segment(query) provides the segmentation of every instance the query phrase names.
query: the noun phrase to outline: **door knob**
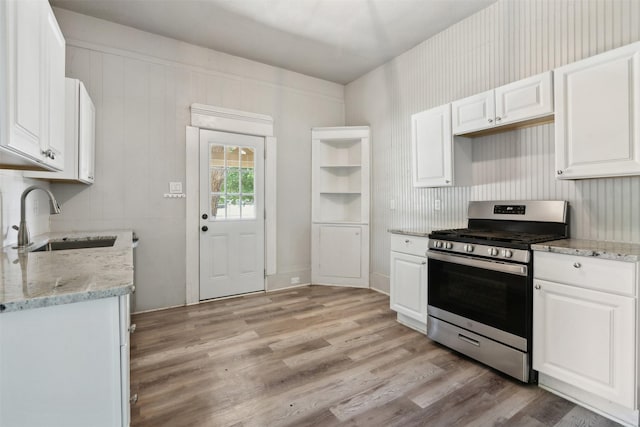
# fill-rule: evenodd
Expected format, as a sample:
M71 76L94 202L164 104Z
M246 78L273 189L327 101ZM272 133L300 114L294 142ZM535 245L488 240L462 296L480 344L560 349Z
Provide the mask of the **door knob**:
M202 213L202 219L206 220L207 218L208 220L208 216L205 212L203 215Z
M202 226L201 230L204 232L208 231L208 227L205 225L206 226Z

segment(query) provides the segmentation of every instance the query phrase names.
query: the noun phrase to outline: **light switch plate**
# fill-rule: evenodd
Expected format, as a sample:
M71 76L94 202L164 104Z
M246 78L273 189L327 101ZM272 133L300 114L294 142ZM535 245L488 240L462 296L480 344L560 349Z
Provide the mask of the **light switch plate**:
M177 194L182 193L182 182L170 182L169 185L169 189L171 194Z

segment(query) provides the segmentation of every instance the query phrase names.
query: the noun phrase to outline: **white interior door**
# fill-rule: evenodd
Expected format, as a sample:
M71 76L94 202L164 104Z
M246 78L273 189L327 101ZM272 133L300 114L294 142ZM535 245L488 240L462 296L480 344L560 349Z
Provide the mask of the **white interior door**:
M252 136L206 130L200 130L200 300L240 294L264 290L264 138Z

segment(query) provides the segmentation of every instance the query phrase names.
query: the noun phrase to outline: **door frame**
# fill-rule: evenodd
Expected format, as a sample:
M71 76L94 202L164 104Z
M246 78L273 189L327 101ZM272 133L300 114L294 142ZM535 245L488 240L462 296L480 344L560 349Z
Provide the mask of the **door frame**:
M200 104L191 104L191 126L186 126L186 180L185 184L186 206L186 305L198 304L200 300L199 277L199 215L200 211L199 200L200 189L199 178L199 161L200 129L229 132L263 137L265 142L264 150L265 154L264 198L265 218L265 290L267 290L268 276L276 273L276 230L276 139L273 135L273 120L271 116Z

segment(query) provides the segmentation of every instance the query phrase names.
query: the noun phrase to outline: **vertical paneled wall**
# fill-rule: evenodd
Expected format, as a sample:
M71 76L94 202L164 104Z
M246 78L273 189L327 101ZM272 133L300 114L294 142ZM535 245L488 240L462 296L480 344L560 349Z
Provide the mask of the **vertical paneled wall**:
M277 275L269 277L269 289L290 286L290 277L299 277L302 283L310 282L311 190L311 127L343 125L344 121L344 86L180 42L57 8L56 14L67 41L67 76L83 80L96 106L96 181L92 186L53 183L52 189L62 204L63 214L50 218L53 231L81 230L132 229L141 237L137 252L135 310L139 311L185 304L185 199L162 198L172 180L185 182L185 131L190 122L190 104L199 103L271 115L274 119L275 135L277 139L277 222L278 232ZM197 197L190 188L186 197Z
M640 242L640 177L561 181L554 179L554 125L550 124L473 139L473 186L441 189L418 189L412 187L410 176L410 115L414 113L530 76L640 39L640 0L501 0L488 8L451 27L348 85L346 89L346 122L352 125L370 125L372 130L372 287L388 291L389 259L389 243L388 228L410 228L424 230L465 225L467 201L501 199L564 199L570 202L571 236L577 238ZM442 210L434 211L434 200L441 200Z

